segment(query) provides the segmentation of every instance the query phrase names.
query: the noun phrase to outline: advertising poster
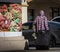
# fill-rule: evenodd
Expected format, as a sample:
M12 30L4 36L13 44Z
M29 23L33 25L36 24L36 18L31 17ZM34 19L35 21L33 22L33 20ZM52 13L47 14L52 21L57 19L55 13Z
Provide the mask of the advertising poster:
M3 4L3 2L0 6L0 32L20 32L22 29L22 12L21 5L19 4Z

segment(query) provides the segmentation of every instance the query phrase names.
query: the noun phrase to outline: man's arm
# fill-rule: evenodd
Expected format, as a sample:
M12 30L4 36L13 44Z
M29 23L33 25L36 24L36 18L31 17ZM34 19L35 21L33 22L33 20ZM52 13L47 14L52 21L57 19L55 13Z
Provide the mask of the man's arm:
M36 27L37 23L36 25L38 18L38 16L37 16L34 21L33 23L34 25L34 32L36 32Z
M46 30L49 30L48 23L47 17L45 17L45 24Z

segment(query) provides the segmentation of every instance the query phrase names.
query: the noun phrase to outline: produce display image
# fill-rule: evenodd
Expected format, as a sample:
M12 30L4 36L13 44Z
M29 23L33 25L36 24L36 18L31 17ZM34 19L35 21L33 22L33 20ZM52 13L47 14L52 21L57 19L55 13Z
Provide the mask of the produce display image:
M0 32L5 32L3 31L10 32L18 32L22 30L22 13L21 6L18 4L10 4L6 5L8 4L4 4L0 6Z

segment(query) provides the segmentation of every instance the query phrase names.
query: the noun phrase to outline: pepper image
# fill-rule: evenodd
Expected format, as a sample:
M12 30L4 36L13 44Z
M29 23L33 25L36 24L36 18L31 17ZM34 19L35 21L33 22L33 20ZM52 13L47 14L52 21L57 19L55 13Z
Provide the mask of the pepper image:
M9 11L7 10L8 8L6 4L5 3L2 7L3 11L5 12Z
M8 19L12 20L14 18L12 14L9 12L7 12L7 14L6 12L4 16L8 17Z
M14 27L10 27L10 32L15 32L14 29Z
M21 19L17 18L13 20L15 21L14 22L18 24L20 21L20 20Z

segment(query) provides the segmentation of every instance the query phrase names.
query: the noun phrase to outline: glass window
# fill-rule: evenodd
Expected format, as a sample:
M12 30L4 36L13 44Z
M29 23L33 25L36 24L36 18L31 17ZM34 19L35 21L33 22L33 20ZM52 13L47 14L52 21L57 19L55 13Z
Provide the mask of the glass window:
M52 21L60 22L60 18L57 18Z
M34 19L34 9L28 9L28 21L33 21Z
M23 24L23 25L22 29L25 30L27 30L32 29L33 25L33 23L27 23Z

